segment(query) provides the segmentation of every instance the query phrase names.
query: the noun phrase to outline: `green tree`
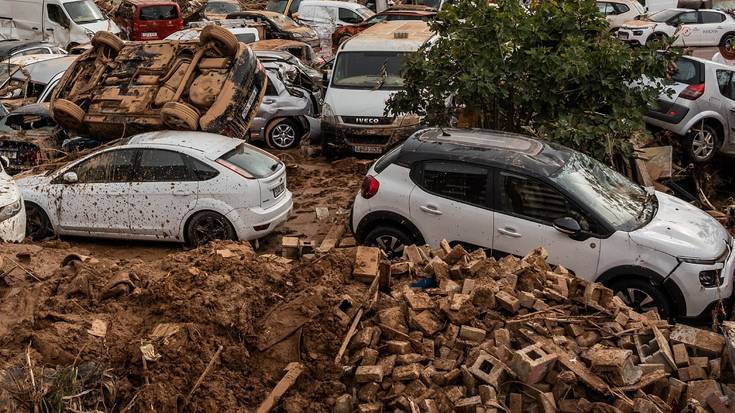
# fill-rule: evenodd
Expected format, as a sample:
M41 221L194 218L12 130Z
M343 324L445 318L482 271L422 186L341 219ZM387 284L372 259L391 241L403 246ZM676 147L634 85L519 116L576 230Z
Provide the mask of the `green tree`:
M405 89L394 95L388 103L387 111L394 113L412 112L425 116L430 125L447 126L458 108L464 108L464 112L478 115L474 126L525 133L564 144L609 163L631 153L633 139L647 136L643 119L646 107L659 94L660 88L652 86L630 87L645 76L657 78L666 76L666 69L677 53L656 54L656 46L632 48L611 36L607 23L598 10L594 0L573 0L565 1L543 0L529 11L516 0L501 0L495 5L482 0L458 0L441 11L430 25L437 35L436 40L422 48L407 64L405 72Z

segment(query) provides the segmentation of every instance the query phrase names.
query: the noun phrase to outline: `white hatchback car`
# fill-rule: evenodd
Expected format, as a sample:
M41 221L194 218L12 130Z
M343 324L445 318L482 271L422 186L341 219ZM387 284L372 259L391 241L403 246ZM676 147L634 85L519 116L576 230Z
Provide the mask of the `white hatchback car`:
M25 238L26 226L26 216L21 193L12 177L7 174L5 170L9 165L9 160L4 156L0 158L0 242L21 242Z
M735 19L731 14L711 9L697 10L676 8L663 10L639 20L631 20L623 24L617 31L618 38L634 45L643 45L652 40L668 38L675 38L673 45L682 47L697 46L718 46L730 48L735 47Z
M601 282L613 289L627 304L641 312L658 308L663 317L679 318L704 316L721 299L732 295L735 255L732 251L733 239L724 227L706 213L677 198L658 192L648 191L592 158L567 148L518 135L492 131L448 129L428 129L418 132L373 164L353 205L351 226L359 243L381 247L391 254L400 254L404 245L411 243L438 245L441 240L489 249L495 257L510 254L522 256L540 245L549 251L549 263L563 265L582 278Z
M254 240L268 234L278 225L287 219L293 204L291 192L286 188L286 166L275 157L240 140L209 133L160 131L132 136L116 146L103 149L51 172L18 180L28 213L28 234L37 239L51 234L186 242L195 246L214 239Z

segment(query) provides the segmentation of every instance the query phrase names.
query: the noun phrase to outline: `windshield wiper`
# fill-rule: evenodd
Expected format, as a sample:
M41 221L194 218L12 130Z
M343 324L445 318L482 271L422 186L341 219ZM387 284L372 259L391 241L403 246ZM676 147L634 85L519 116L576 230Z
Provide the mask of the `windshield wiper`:
M385 83L386 79L388 75L387 68L387 58L382 64L379 70L380 74L380 78L376 83L375 88L374 86L373 90L377 90L382 88Z

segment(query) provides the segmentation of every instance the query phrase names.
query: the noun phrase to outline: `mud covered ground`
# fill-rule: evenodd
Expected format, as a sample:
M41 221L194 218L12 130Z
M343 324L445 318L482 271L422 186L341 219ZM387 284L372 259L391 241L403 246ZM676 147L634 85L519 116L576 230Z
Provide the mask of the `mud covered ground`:
M329 411L334 397L344 391L333 361L346 328L333 311L345 294L359 298L367 286L345 282L351 271L355 251L343 248L309 262L284 263L268 253L278 253L283 234L315 239L319 243L331 225L348 211L368 163L354 160L333 164L315 160L304 162L293 152L283 157L289 168L289 187L295 194L294 214L286 225L262 241L255 252L248 243L220 242L189 251L178 245L71 239L53 240L37 243L2 245L0 255L0 412L34 411L33 406L41 406L42 411L57 411L62 404L77 411L174 412L241 411L255 409L281 377L288 361L303 361L305 369L295 391L282 404L283 411ZM221 346L215 364L191 396L195 383ZM314 206L328 206L330 216L318 222ZM144 367L143 350L149 355Z

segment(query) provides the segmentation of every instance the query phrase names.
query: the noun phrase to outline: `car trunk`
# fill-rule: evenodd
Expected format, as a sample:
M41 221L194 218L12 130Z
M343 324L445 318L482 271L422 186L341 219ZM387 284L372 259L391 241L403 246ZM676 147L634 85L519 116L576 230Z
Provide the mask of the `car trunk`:
M280 164L277 170L271 175L267 177L259 179L261 202L261 207L265 209L272 207L284 196L286 188L286 169L284 164Z
M262 208L266 209L275 205L285 192L286 188L286 168L284 163L274 156L262 150L247 144L240 144L235 148L226 153L219 158L217 162L248 179L257 179L260 189L260 203Z

